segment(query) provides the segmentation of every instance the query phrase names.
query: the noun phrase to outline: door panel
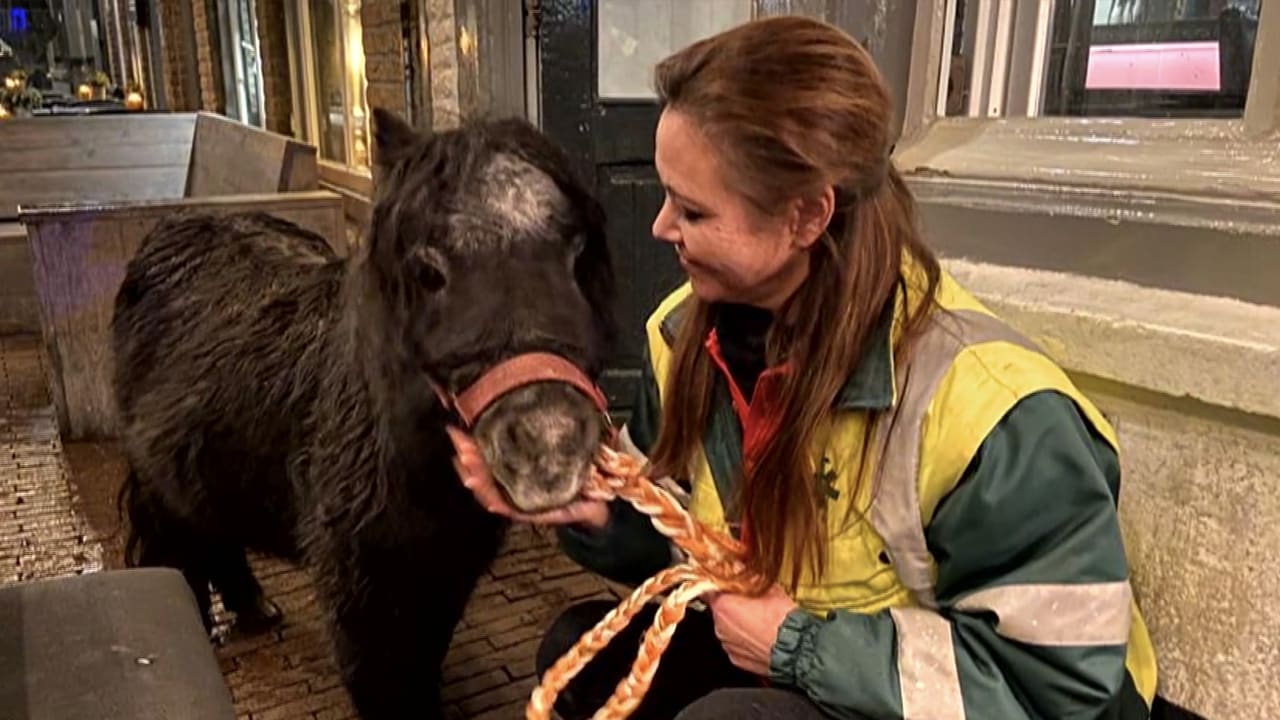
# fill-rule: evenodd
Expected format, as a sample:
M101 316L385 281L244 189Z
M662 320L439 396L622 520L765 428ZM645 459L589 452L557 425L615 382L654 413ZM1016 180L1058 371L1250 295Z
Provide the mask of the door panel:
M653 136L659 109L652 99L601 100L597 94L597 52L596 11L600 3L577 0L553 0L540 4L539 47L542 128L568 152L581 178L593 188L607 212L609 241L618 279L619 340L602 382L618 421L624 423L632 404L644 346L644 320L660 300L684 278L671 247L652 238L650 228L664 197L653 166ZM649 8L649 1L610 3Z
M652 165L654 134L658 113L652 90L652 66L658 60L688 44L756 16L776 14L811 15L833 21L864 42L894 82L894 94L902 108L911 50L910 36L916 5L910 0L540 0L525 0L527 9L536 6L541 127L568 152L580 177L597 192L609 217L608 229L619 280L620 341L603 383L622 419L627 415L642 355L645 319L661 298L684 278L670 246L652 239L649 229L664 197Z
M593 110L591 138L591 148L594 161L597 167L632 164L652 167L655 143L654 136L658 115L657 104L651 102L598 103Z
M652 238L649 229L663 201L663 192L652 165L603 165L598 175L597 187L600 199L608 211L608 230L611 254L618 270L618 294L617 315L621 331L614 358L603 382L612 406L624 413L629 412L636 378L642 361L645 341L644 322L659 300L682 282L683 275L669 246Z
M645 320L660 300L684 279L671 246L651 238L650 228L664 197L653 166L654 134L659 112L652 88L652 66L673 51L760 14L815 11L805 3L752 0L547 0L537 3L541 128L569 153L577 173L598 195L608 215L609 240L618 273L620 339L602 383L620 420L628 415L643 354Z
M594 110L593 78L594 74L594 20L591 0L542 0L538 4L538 79L541 129L566 150L580 178L589 183L594 181L595 173L591 135L591 116ZM533 4L533 0L526 0L526 4Z

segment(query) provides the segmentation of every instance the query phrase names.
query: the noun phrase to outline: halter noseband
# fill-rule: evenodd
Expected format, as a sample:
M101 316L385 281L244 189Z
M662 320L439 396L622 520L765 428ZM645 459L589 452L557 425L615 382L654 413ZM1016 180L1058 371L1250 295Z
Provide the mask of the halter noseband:
M540 382L560 382L569 384L585 394L607 419L607 398L599 387L575 364L556 354L541 352L532 352L518 355L496 364L460 393L451 393L432 380L431 385L445 408L454 411L468 428L472 427L481 414L500 398L518 388Z

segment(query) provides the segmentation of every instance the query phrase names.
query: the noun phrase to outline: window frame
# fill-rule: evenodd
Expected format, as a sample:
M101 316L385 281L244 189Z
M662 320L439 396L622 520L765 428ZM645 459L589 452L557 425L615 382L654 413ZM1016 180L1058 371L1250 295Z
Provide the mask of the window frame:
M1249 88L1243 117L1236 119L1159 119L1128 117L1029 117L1035 104L1028 99L1003 117L945 117L940 110L945 100L944 73L949 73L949 40L954 16L955 0L924 0L916 12L907 100L902 133L895 151L895 162L905 175L925 179L950 179L1116 189L1259 200L1280 198L1280 1L1269 0L1261 6ZM1016 48L1030 48L1035 52L1048 43L1017 42L1022 35L1015 21L999 32L987 34L992 58ZM1034 60L1027 57L1005 59L1006 67L1031 66Z
M243 123L261 128L265 128L266 116L265 110L266 98L262 67L261 47L256 4L257 0L234 0L217 4L218 29L224 51L221 55L224 91L224 110L227 115ZM242 43L245 38L241 28L239 14L242 5L247 5L253 50L258 59L256 71L249 73L244 65ZM250 92L256 95L258 102L257 119L251 118L248 104Z
M367 83L364 66L363 32L361 13L362 0L334 0L339 12L339 44L342 53L344 73L343 94L343 113L346 120L344 141L347 149L345 163L317 154L321 181L351 190L366 187L371 176L371 139L365 90ZM287 38L291 67L294 135L319 147L317 140L320 124L315 101L318 92L310 9L307 0L285 2Z

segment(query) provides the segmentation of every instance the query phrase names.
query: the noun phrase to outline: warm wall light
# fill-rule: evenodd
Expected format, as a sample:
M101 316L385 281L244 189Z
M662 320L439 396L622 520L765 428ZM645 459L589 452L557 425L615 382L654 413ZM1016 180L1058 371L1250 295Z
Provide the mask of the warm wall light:
M341 0L343 20L343 40L346 45L347 75L347 94L351 99L351 135L348 136L351 141L351 163L362 167L369 167L369 115L365 103L365 47L364 26L360 19L360 10L361 0Z
M77 96L79 100L86 101L91 100L93 96L93 88L88 84L80 84L77 88Z
M8 109L4 106L0 104L0 120L5 120L10 119L11 115Z
M344 21L343 34L345 42L345 54L348 94L350 99L351 127L350 139L353 164L360 166L369 166L368 131L368 115L365 96L366 90L365 56L363 46L361 14L361 0L342 0Z
M126 108L130 110L142 110L144 107L144 99L141 93L137 91L131 91L126 95L125 102Z

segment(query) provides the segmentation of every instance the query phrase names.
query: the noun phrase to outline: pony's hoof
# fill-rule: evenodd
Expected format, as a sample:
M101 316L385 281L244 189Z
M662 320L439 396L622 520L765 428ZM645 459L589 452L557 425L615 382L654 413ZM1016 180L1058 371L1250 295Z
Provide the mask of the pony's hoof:
M230 641L231 630L224 624L208 629L207 631L210 641L215 648L222 648L228 645Z
M243 634L254 635L264 633L280 625L283 620L283 614L279 607L265 597L259 599L254 608L244 613L237 613L235 628Z

